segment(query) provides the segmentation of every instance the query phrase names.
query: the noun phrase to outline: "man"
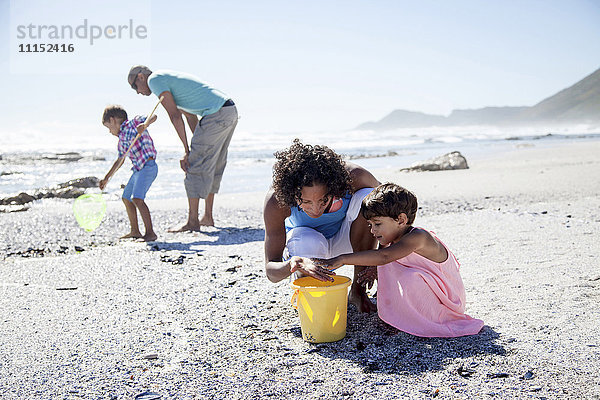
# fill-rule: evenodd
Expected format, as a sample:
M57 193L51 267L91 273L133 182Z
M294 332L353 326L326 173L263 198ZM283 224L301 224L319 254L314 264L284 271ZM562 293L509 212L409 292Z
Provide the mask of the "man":
M184 182L188 199L189 211L187 223L179 228L169 230L170 232L197 231L203 226L214 226L213 214L214 196L218 191L227 160L228 147L237 123L238 117L236 106L230 98L192 75L168 70L160 70L153 72L146 66L139 65L131 68L128 77L128 82L137 93L147 96L154 94L158 97L164 97L162 103L184 147L184 155L179 164L186 174ZM185 126L182 115L185 115L189 128L193 135L189 147ZM200 220L198 211L200 198L205 199L204 215Z
M278 282L292 275L299 276L307 275L322 280L331 280L331 271L314 263L310 258L331 258L337 255L375 248L376 242L365 219L360 214L361 200L379 183L370 172L356 165L344 162L340 156L325 146L304 145L296 139L291 147L275 154L277 160L273 168L273 184L265 199L264 211L265 233L265 270L269 281ZM375 307L369 300L364 288L357 283L357 276L365 267L355 267L354 278L349 299L362 312L374 311Z

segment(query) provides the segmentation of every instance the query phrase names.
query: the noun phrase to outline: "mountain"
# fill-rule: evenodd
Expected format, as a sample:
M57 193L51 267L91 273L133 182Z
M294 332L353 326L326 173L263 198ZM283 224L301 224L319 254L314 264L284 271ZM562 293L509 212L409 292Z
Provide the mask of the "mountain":
M364 123L355 128L361 130L371 130L382 131L403 128L438 126L457 126L480 125L505 126L553 125L580 124L600 124L600 68L577 83L530 107L488 107L477 109L453 110L449 116L435 115L412 111L396 110L392 112L379 121Z

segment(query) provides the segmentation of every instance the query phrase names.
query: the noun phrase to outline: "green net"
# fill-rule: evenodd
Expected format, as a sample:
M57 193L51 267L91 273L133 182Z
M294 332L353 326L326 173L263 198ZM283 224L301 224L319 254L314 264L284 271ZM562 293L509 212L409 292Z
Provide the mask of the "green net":
M99 226L106 212L106 203L102 195L98 193L93 194L85 194L77 197L73 205L73 209L74 215L79 225L88 232L91 232Z

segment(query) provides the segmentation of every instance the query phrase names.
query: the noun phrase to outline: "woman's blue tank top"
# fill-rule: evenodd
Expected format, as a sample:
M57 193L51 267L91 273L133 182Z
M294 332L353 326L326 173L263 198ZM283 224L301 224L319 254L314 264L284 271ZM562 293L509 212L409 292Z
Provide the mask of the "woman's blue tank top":
M305 213L299 206L291 207L291 214L285 221L286 232L296 227L310 227L323 234L328 239L334 236L339 230L343 221L345 219L352 195L348 194L343 197L343 203L341 208L334 212L324 214L317 218L312 218Z

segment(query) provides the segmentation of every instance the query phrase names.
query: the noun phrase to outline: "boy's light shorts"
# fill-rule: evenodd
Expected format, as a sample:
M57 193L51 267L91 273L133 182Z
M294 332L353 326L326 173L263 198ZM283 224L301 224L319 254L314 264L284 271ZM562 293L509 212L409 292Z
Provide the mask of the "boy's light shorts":
M131 201L132 197L139 199L145 199L146 194L154 180L156 179L158 171L158 167L155 160L148 160L140 171L134 171L123 191L122 198Z
M286 250L283 258L288 259L294 256L298 256L312 258L331 258L339 255L354 252L350 240L350 232L351 226L354 221L358 217L363 199L374 189L370 188L363 188L354 193L350 201L350 204L339 231L330 239L326 239L324 235L314 229L306 227L296 227L287 232L286 241Z

